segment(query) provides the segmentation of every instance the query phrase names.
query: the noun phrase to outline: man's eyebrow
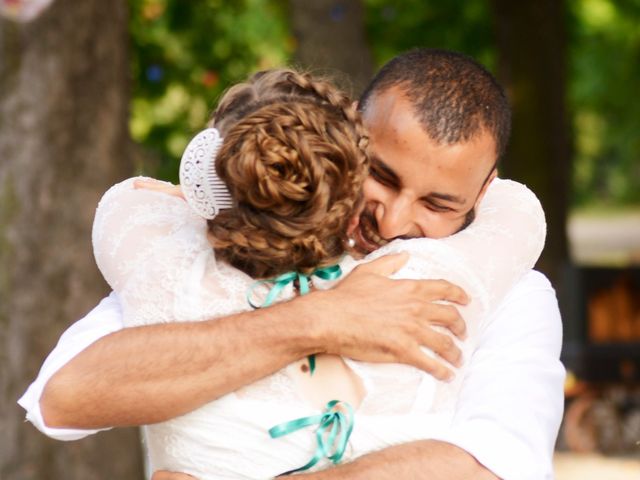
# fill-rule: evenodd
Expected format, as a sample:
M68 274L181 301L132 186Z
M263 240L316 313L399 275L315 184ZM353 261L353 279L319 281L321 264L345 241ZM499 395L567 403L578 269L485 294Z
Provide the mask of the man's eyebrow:
M444 193L434 192L430 192L430 193L421 197L420 200L425 201L429 201L433 199L437 199L445 201L462 205L466 202L464 199L457 196L452 195Z
M388 181L390 181L399 186L401 182L399 176L384 162L378 156L374 154L370 154L369 157L371 165L382 171L380 173L384 175Z

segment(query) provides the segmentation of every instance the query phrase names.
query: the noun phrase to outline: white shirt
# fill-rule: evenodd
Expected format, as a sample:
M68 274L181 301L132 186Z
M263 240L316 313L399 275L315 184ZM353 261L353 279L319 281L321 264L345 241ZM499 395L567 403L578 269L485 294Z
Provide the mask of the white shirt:
M562 336L561 320L554 292L548 280L540 273L531 270L510 292L500 306L492 315L491 325L481 335L478 348L468 361L468 367L451 428L435 438L458 446L476 457L480 463L504 480L537 480L553 478L552 460L553 450L563 411L563 395L564 369L559 360ZM26 418L47 435L58 440L77 440L100 430L59 429L46 427L39 406L39 399L49 378L79 352L98 339L123 327L121 307L113 293L84 318L73 325L64 333L55 349L46 360L37 378L18 402L27 412Z

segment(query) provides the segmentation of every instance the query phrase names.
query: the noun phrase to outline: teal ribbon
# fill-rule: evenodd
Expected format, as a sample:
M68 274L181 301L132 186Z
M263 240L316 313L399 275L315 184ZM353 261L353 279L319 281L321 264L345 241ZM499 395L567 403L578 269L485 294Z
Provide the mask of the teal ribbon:
M303 466L283 473L279 476L286 475L309 469L315 465L321 458L326 457L335 464L339 463L344 455L348 441L353 429L354 421L354 414L353 409L348 403L335 400L328 402L322 414L299 418L273 427L269 431L271 438L278 438L306 427L313 425L318 425L316 432L317 448L312 458ZM346 414L337 407L346 406Z
M254 282L247 293L247 300L250 305L256 309L270 306L282 291L288 284L298 280L300 294L305 296L310 290L310 280L312 276L316 276L325 280L333 280L339 278L342 273L340 266L336 264L331 266L319 268L308 275L298 272L288 272L272 279L260 280ZM262 304L255 304L251 297L256 287L266 284L273 284L273 285Z
M305 296L310 290L310 280L312 275L325 280L333 280L339 278L342 273L340 266L336 264L331 266L319 268L308 275L298 272L288 272L272 279L260 280L254 282L247 292L247 302L255 309L269 307L288 284L298 280L300 294ZM266 284L273 284L262 304L255 304L252 300L252 295L256 287ZM315 355L308 356L310 373L313 374L315 370Z

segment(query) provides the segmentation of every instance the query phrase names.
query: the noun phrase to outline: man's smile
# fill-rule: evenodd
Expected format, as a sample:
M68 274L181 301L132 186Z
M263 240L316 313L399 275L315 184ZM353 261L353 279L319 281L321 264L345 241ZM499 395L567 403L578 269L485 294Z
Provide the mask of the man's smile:
M367 254L372 252L385 245L389 242L378 235L378 226L375 217L371 212L364 210L360 216L358 225L352 235L356 243L356 248L362 253Z

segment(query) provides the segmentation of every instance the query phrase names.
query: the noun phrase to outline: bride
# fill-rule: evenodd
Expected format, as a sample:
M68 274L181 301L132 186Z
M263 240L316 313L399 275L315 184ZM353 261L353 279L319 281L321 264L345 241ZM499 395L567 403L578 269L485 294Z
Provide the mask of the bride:
M315 288L327 288L361 262L391 253L408 252L409 260L396 276L403 278L444 278L464 288L473 300L461 312L467 323L468 337L461 348L469 356L489 313L521 275L533 266L543 246L545 233L544 216L535 195L518 183L496 179L488 189L471 227L443 240L418 239L394 241L363 259L344 255L361 206L362 184L367 174L366 135L351 101L329 84L289 70L276 70L257 74L246 83L231 88L220 101L209 128L197 136L187 148L181 166L181 182L186 200L135 187L133 178L108 190L97 209L93 235L95 255L100 270L122 301L126 326L163 322L205 320L271 304ZM276 373L180 417L143 428L151 470L179 471L204 479L267 478L300 470L321 468L391 445L433 436L450 422L463 373L447 384L405 365L367 364L329 355L316 355L292 364ZM246 349L261 338L257 330L247 340Z

